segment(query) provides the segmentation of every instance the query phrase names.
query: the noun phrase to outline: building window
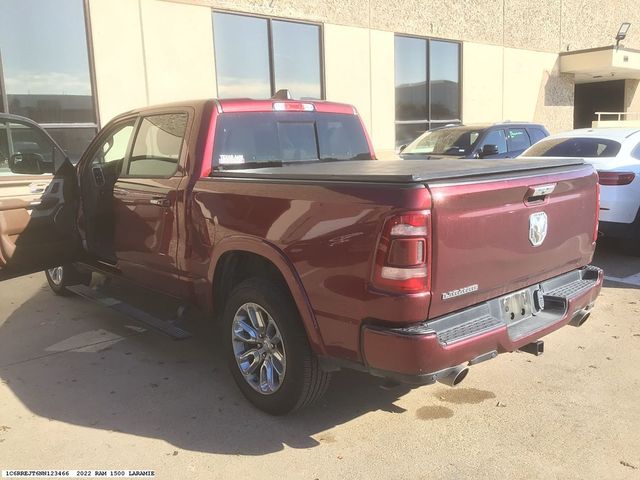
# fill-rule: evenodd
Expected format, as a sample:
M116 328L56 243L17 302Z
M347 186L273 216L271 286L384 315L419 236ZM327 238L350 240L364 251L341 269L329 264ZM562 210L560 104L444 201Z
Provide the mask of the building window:
M0 110L27 117L39 123L60 143L73 162L77 161L97 130L95 106L90 71L83 0L55 0L44 2L33 0L3 0L0 5Z
M295 98L323 98L323 89L321 67L321 31L319 25L218 12L213 12L214 47L215 53L218 96L222 98L250 97L255 98L268 98L281 89L288 89Z
M396 128L396 147L409 143L426 130L452 123L459 123L461 116L460 43L396 35L395 40Z

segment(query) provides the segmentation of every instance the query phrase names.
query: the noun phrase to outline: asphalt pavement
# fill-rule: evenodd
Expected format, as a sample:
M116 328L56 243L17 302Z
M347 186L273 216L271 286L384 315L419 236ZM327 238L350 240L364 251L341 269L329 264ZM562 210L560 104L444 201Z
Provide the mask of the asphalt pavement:
M430 479L496 478L627 479L640 477L640 258L623 256L612 243L599 248L594 263L605 268L607 281L590 320L581 328L566 327L545 338L545 355L538 357L523 353L506 354L472 368L466 380L456 389L440 385L410 389L403 386L387 389L380 379L350 371L336 373L329 391L319 405L287 417L271 417L251 407L238 392L222 360L218 329L189 318L194 337L178 341L109 309L78 297L56 297L49 291L42 273L0 283L0 469L152 469L162 479L260 478L333 479L341 478ZM151 309L168 315L171 306L149 300Z

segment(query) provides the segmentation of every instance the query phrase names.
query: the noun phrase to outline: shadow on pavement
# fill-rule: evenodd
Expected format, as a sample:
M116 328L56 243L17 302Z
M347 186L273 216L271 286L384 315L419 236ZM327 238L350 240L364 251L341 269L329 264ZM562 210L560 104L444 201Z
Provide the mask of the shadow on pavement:
M47 290L41 289L14 311L0 329L0 344L6 352L0 356L0 376L15 395L34 414L53 420L81 426L161 439L181 449L213 453L259 455L281 450L284 445L293 448L308 448L333 441L330 435L317 435L326 430L375 410L383 410L395 413L405 411L392 403L410 390L406 387L397 387L391 390L380 389L381 380L355 372L341 372L335 375L330 389L318 405L286 417L271 417L253 408L241 395L228 372L221 354L220 340L215 329L198 327L192 339L177 341L153 331L141 332L138 324L79 298L56 298Z
M630 254L628 246L625 246L615 239L607 238L599 238L594 258L592 263L604 269L605 275L605 286L618 289L640 289L640 244L636 254Z

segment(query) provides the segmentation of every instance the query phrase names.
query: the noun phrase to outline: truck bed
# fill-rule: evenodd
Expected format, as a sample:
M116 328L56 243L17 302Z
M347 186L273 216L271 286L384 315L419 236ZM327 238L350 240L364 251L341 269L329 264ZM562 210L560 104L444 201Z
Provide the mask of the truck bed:
M524 173L538 170L571 166L585 164L582 158L545 158L527 157L511 159L447 159L375 161L368 160L323 162L308 162L267 168L233 169L214 171L212 177L237 178L325 181L370 182L379 183L417 183L433 181L455 180L508 173Z

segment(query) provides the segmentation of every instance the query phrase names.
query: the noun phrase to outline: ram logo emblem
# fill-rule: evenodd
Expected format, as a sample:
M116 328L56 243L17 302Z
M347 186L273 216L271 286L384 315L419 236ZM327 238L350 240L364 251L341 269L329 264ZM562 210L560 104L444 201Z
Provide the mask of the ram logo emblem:
M548 224L548 220L547 216L545 212L538 212L533 214L529 218L529 240L531 244L535 247L539 246L543 243L545 239L547 234Z

